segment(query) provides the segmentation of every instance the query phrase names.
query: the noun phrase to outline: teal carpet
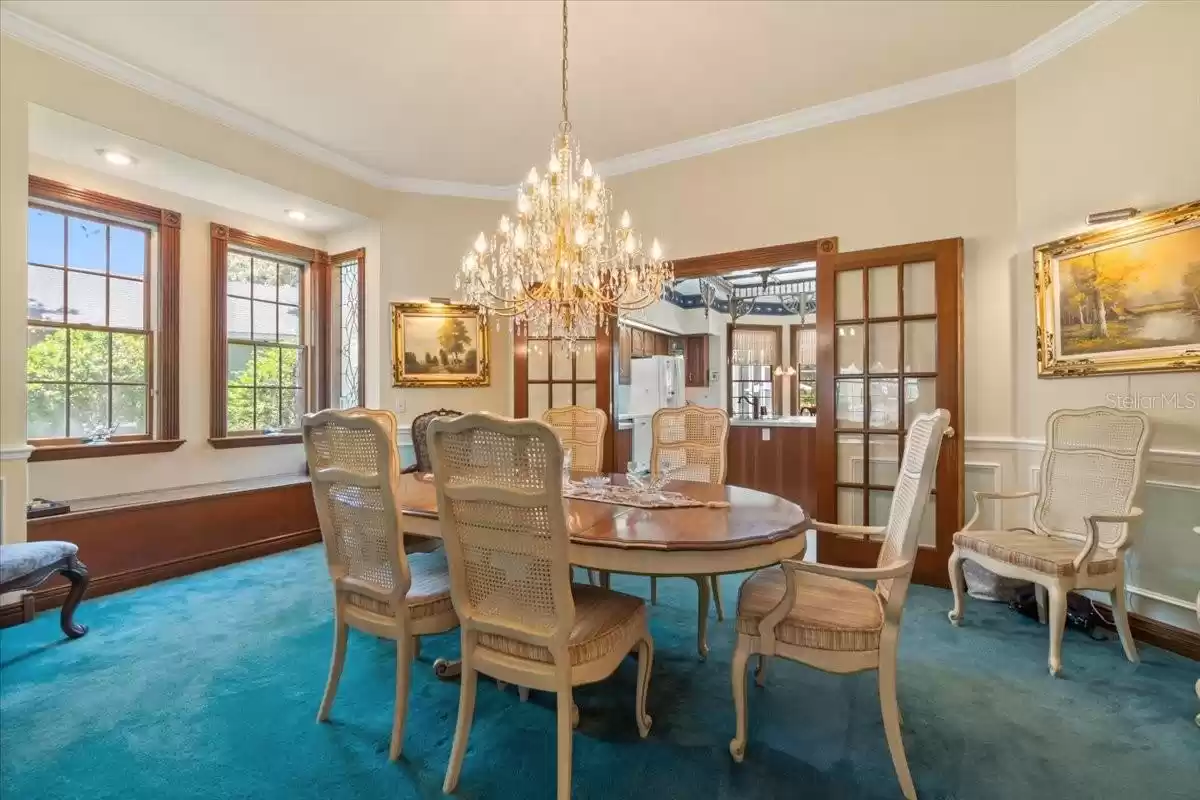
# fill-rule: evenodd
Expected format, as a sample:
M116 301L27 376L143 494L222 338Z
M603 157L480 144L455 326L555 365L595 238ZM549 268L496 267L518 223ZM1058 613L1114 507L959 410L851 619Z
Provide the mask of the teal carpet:
M428 667L434 657L457 653L457 634L428 639L414 678L404 753L399 764L387 762L395 652L386 643L352 632L346 668L330 725L314 723L331 646L330 596L321 552L312 547L84 603L77 617L92 629L82 641L63 642L54 612L0 634L0 798L136 800L155 798L437 798L448 758L458 699L458 684L439 682ZM917 586L910 596L901 643L899 690L911 769L921 797L966 800L1025 798L1200 798L1200 730L1193 724L1200 664L1143 645L1141 665L1128 664L1116 641L1098 642L1068 631L1063 680L1046 673L1047 630L997 605L970 601L963 629L947 623L948 592ZM612 679L576 692L583 719L574 739L574 785L576 798L898 798L899 792L885 744L874 673L839 678L785 662L773 663L767 689L750 688L750 737L745 764L734 765L726 749L734 727L728 669L734 634L731 622L712 625L710 661L701 664L694 655L694 583L660 581L660 603L651 613L657 651L650 689L651 735L639 740L633 716L636 665L629 659ZM551 797L554 784L553 697L535 694L530 704L481 680L475 722L457 796L509 800ZM645 594L648 580L618 577L616 587ZM729 576L723 585L731 607L738 580Z

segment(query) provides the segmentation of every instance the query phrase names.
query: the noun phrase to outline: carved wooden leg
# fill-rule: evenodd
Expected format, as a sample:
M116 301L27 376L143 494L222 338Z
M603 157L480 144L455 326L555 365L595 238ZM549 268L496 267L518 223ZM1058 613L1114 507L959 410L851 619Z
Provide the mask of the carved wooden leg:
M316 720L322 722L328 719L336 694L344 663L347 645L348 626L342 621L340 606L335 608L334 629L334 647L327 682Z
M905 797L909 800L916 800L916 794L905 754L901 730L901 722L897 699L896 684L896 642L894 635L881 642L879 672L879 690L882 714L887 742L899 783Z
M718 621L724 621L724 616L720 592L719 575L710 576L713 600L716 610Z
M1117 629L1126 657L1131 663L1139 663L1139 657L1129 624L1128 618L1125 587L1123 579L1118 587L1111 592L1112 600L1111 606L1113 615L1114 625Z
M457 785L467 745L473 717L476 694L477 674L469 661L467 635L463 634L463 651L462 674L459 707L451 754L443 786L443 793L452 793Z
M421 640L420 636L412 636L412 656L414 660L420 659L421 649Z
M402 750L409 694L412 656L410 651L411 641L410 636L402 635L396 642L397 659L394 715L388 760L397 761Z
M1035 598L1037 607L1038 619L1039 623L1044 625L1048 623L1047 602L1047 588L1039 584L1035 584Z
M749 638L739 634L731 664L731 683L736 722L735 737L730 741L729 750L734 760L740 763L744 757L747 738L746 668L750 652Z
M1067 606L1066 602L1067 592L1060 586L1048 587L1050 633L1049 670L1052 676L1057 677L1061 671L1061 652L1063 635L1065 626Z
M636 719L640 737L645 738L648 734L652 724L652 719L646 710L646 703L653 661L653 642L649 637L639 642L637 647L638 663L637 693L635 707Z
M87 633L88 627L73 621L74 613L88 588L89 578L86 566L80 561L73 559L68 567L61 570L61 574L68 578L72 585L62 607L60 621L61 627L64 633L68 638L75 639L82 637Z
M650 577L650 599L651 605L657 605L657 577Z
M702 660L706 660L709 652L706 635L710 589L711 584L708 576L692 576L698 587L698 621L697 644L698 654Z
M956 548L952 553L949 560L949 577L954 599L954 607L949 613L949 619L953 625L957 626L962 622L965 590L965 580L963 574L962 565L963 557Z

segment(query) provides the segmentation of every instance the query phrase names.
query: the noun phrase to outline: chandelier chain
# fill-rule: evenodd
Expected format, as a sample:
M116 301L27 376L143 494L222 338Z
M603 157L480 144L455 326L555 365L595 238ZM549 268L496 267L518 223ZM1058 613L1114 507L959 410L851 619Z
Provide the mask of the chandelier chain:
M562 33L562 110L564 126L569 130L570 124L568 114L568 21L567 0L563 0L562 9L562 18L563 22Z

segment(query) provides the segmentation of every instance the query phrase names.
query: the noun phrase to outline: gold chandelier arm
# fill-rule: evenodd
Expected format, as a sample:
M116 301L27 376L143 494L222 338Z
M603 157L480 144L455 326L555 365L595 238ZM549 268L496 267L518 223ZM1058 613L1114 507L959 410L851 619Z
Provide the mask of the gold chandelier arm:
M567 0L563 0L562 6L562 109L564 130L570 130L568 111L568 17Z

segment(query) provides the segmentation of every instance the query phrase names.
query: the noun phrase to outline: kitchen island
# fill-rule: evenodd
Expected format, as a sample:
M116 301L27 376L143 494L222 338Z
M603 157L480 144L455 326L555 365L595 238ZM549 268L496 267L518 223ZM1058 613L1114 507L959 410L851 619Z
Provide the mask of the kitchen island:
M813 515L816 509L816 472L815 416L753 419L733 418L731 423L727 447L727 483L772 493L798 504ZM649 435L649 417L622 415L617 418L615 471L623 471L630 460L648 461L648 444L642 446L647 452L636 458L633 437L635 424L644 437Z

